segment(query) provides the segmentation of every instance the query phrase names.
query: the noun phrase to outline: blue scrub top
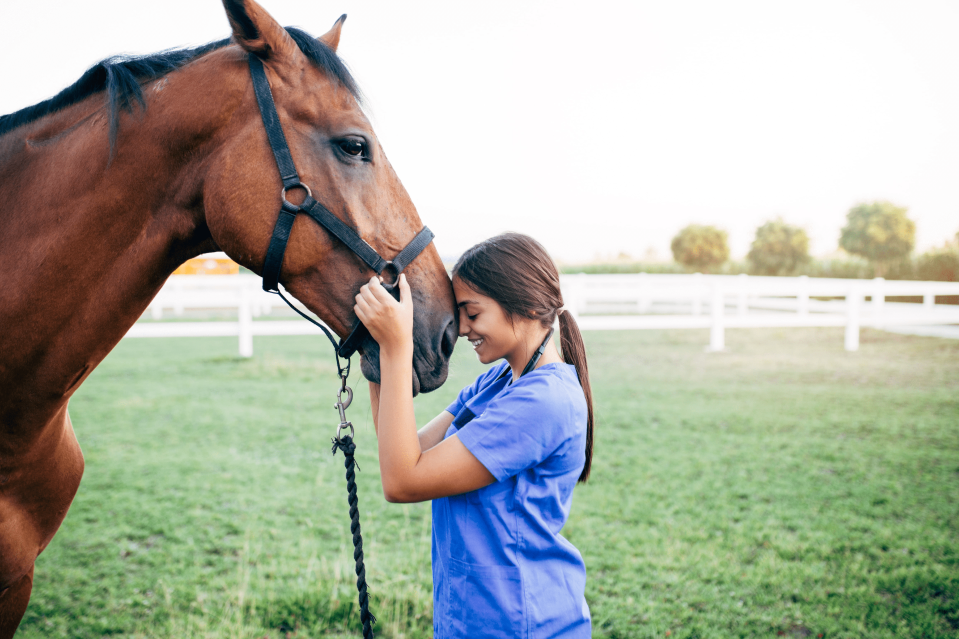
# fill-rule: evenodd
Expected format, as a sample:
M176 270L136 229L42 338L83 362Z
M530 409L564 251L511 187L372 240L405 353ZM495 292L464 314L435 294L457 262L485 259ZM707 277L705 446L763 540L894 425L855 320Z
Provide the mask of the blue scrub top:
M563 363L546 364L511 383L512 375L500 376L508 366L505 361L480 376L447 410L455 417L445 436L457 435L469 451L490 471L497 481L482 489L432 501L432 566L434 586L434 639L491 637L502 638L591 637L591 618L585 598L585 565L579 551L559 533L569 516L574 487L585 465L587 406L574 366Z

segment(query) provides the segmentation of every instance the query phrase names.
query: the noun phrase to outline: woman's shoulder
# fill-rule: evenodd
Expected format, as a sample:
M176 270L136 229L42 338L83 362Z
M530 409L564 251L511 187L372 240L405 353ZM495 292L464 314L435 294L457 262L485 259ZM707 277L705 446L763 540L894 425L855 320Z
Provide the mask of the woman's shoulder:
M555 362L542 365L521 378L520 382L533 386L548 387L557 391L561 390L571 384L579 386L579 382L575 367L571 364L563 362Z
M549 412L566 412L572 409L577 410L582 403L585 407L585 399L574 366L562 362L546 364L526 374L515 383L512 390L515 395L526 397L535 401L545 410Z

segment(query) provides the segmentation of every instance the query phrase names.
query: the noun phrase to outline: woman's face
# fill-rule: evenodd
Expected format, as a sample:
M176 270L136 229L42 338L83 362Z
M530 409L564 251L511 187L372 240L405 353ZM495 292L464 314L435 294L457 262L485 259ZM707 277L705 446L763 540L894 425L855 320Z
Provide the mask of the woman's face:
M454 277L452 281L459 315L459 334L470 341L480 361L486 365L505 357L509 362L514 354L519 354L521 358L528 349L520 329L525 322L519 321L510 322L510 318L497 301L476 291L459 277Z

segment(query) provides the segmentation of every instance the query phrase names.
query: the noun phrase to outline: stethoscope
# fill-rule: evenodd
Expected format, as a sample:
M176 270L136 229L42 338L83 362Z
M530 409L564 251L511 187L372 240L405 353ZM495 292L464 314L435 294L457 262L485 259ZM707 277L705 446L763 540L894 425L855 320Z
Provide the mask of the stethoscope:
M548 343L553 335L554 329L551 327L545 338L537 350L532 356L519 377L521 377L533 370L543 354ZM511 372L511 368L507 366L502 373L498 376L496 381L498 381Z

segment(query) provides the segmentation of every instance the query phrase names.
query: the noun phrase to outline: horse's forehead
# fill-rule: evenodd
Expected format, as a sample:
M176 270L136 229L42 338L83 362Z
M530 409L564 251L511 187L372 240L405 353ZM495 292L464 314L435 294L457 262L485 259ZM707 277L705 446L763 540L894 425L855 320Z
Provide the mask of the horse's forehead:
M282 98L288 108L318 122L334 119L355 119L357 124L370 124L359 104L350 91L325 75L323 71L308 63L299 75L297 82L289 85Z

